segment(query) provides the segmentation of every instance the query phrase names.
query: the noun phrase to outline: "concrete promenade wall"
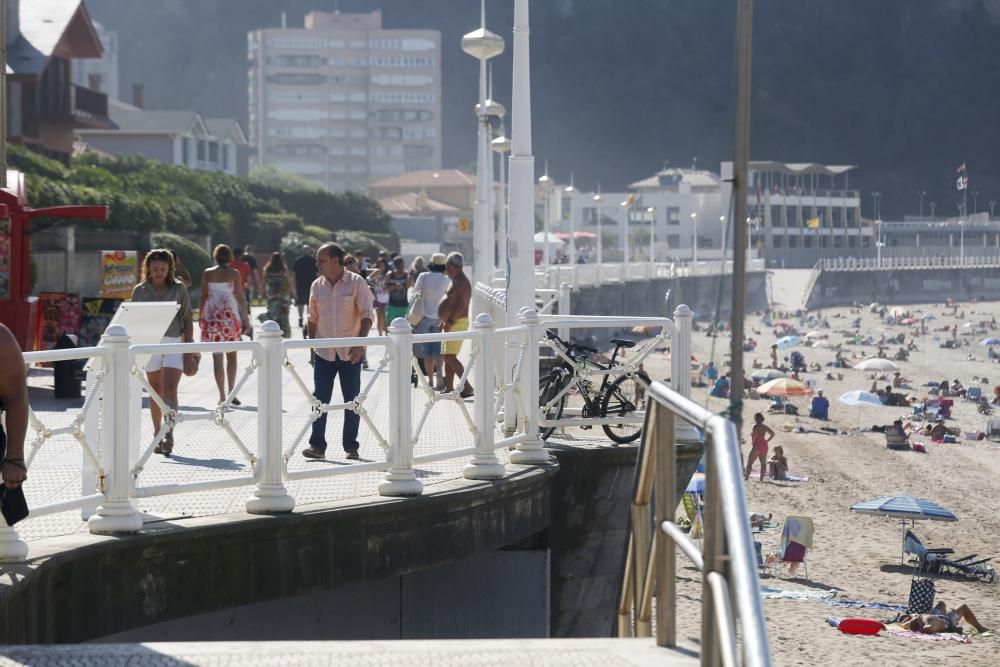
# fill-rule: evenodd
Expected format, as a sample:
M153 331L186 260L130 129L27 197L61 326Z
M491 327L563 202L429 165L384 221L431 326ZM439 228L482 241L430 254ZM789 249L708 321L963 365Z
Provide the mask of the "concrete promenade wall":
M574 289L571 298L571 312L575 315L640 316L670 317L678 305L686 303L694 312L707 316L715 310L717 302L723 315L729 313L732 297L732 275L710 276L691 276L676 278L657 278L645 281L629 281L624 284L616 283L607 283L594 287L580 287ZM747 275L747 310L762 310L767 306L766 277L765 272L755 272ZM573 331L572 336L581 338L593 335L602 340L618 332L594 329L579 329ZM720 280L722 284L721 300L719 293ZM669 290L669 300L665 301L665 296Z
M868 303L875 302L893 304L922 303L942 301L949 297L961 300L1000 300L1000 271L996 268L966 268L878 269L845 271L821 270L812 290L804 299L807 308L812 309L849 305L854 302Z
M550 483L557 466L523 468L504 479L489 483L460 480L439 485L422 497L405 499L365 498L358 501L310 505L291 514L271 517L242 514L149 525L139 535L116 537L77 535L54 539L35 548L35 553L49 552L24 565L4 566L0 580L0 644L83 642L144 626L244 605L319 592L404 575L520 543L545 530L550 524ZM330 624L326 638L338 638L337 624Z

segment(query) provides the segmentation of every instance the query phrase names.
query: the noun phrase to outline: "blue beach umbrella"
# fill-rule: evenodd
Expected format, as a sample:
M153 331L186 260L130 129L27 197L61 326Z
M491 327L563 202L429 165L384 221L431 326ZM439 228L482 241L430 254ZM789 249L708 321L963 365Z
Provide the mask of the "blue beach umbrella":
M983 339L978 343L983 346L987 346L1000 345L1000 338L994 337L991 337Z
M777 369L770 368L768 369L763 369L755 370L751 375L751 379L766 382L778 378L786 377L786 373Z
M957 521L958 517L953 513L930 500L906 496L896 496L894 497L881 497L852 505L850 509L854 512L884 516L888 516L900 519L903 527L903 538L905 547L906 520L920 520ZM901 550L901 561L905 555Z
M783 350L795 347L799 345L801 341L799 336L792 335L790 336L786 336L778 340L776 344L778 348Z

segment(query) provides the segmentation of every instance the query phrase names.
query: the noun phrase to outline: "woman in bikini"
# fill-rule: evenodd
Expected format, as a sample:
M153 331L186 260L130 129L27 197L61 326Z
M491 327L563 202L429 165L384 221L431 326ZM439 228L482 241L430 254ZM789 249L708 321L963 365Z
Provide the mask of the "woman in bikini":
M764 417L762 413L756 413L754 416L754 425L751 432L751 441L752 445L748 458L745 473L745 480L749 480L754 462L759 459L761 465L760 480L763 483L767 470L767 457L770 441L775 435L774 431L769 427L764 424Z

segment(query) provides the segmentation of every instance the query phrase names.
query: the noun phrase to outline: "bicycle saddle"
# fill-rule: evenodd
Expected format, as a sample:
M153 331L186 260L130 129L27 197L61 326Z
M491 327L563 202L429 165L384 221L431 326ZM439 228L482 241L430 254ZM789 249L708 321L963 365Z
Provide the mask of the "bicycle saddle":
M619 347L629 348L633 348L637 344L636 341L627 340L623 339L613 338L609 341Z

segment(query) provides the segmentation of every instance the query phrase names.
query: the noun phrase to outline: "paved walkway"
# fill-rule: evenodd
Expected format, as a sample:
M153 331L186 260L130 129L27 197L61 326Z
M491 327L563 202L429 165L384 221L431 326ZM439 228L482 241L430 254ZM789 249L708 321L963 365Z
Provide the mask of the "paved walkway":
M100 644L49 646L10 646L0 648L0 665L71 665L88 666L125 665L140 667L147 665L168 666L254 665L263 667L272 665L333 666L377 665L384 667L399 665L416 665L423 667L463 665L505 667L519 665L622 667L649 665L698 665L697 647L692 644L673 650L657 647L652 639L485 639L481 640L418 640L327 642L253 642L156 643L124 645Z
M252 475L250 464L225 430L209 420L181 423L176 427L174 453L169 459L153 453L139 476L137 486L180 484ZM37 452L24 487L30 507L67 500L81 496L81 447L73 437L66 435L47 440ZM231 489L160 496L136 501L147 522L242 512L253 487L245 486ZM290 494L296 499L297 506L375 495L385 473L363 472L358 474L285 482ZM434 407L415 450L415 456L474 445L472 436L457 404L443 400ZM79 413L83 400L57 400L52 397L52 370L33 367L29 374L30 403L41 421L50 429L70 424ZM210 357L204 357L198 375L180 380L181 412L204 413L215 409L218 398ZM86 524L78 510L27 519L16 526L22 539L29 541L86 531ZM283 373L283 451L292 447L309 418L308 401L287 371ZM377 430L386 435L389 427L388 371L376 372L382 349L371 348L370 370L362 371L362 389L373 377L375 381L366 405ZM240 393L241 406L226 414L226 419L250 452L256 452L257 373L253 373ZM327 434L328 461L308 461L300 453L307 445L307 432L288 462L290 471L348 465L340 446L342 413L329 414ZM416 472L426 487L460 477L469 457L421 465ZM361 461L385 461L385 453L363 421L359 437ZM307 351L294 351L289 358L309 389L313 386ZM422 391L413 390L413 424L415 429L426 400ZM147 410L143 410L143 448L154 438ZM250 361L249 353L240 353L237 381ZM31 450L34 431L28 430L26 454ZM509 462L507 450L496 452L503 463ZM472 415L473 404L470 399L465 405ZM332 402L341 401L337 388Z

